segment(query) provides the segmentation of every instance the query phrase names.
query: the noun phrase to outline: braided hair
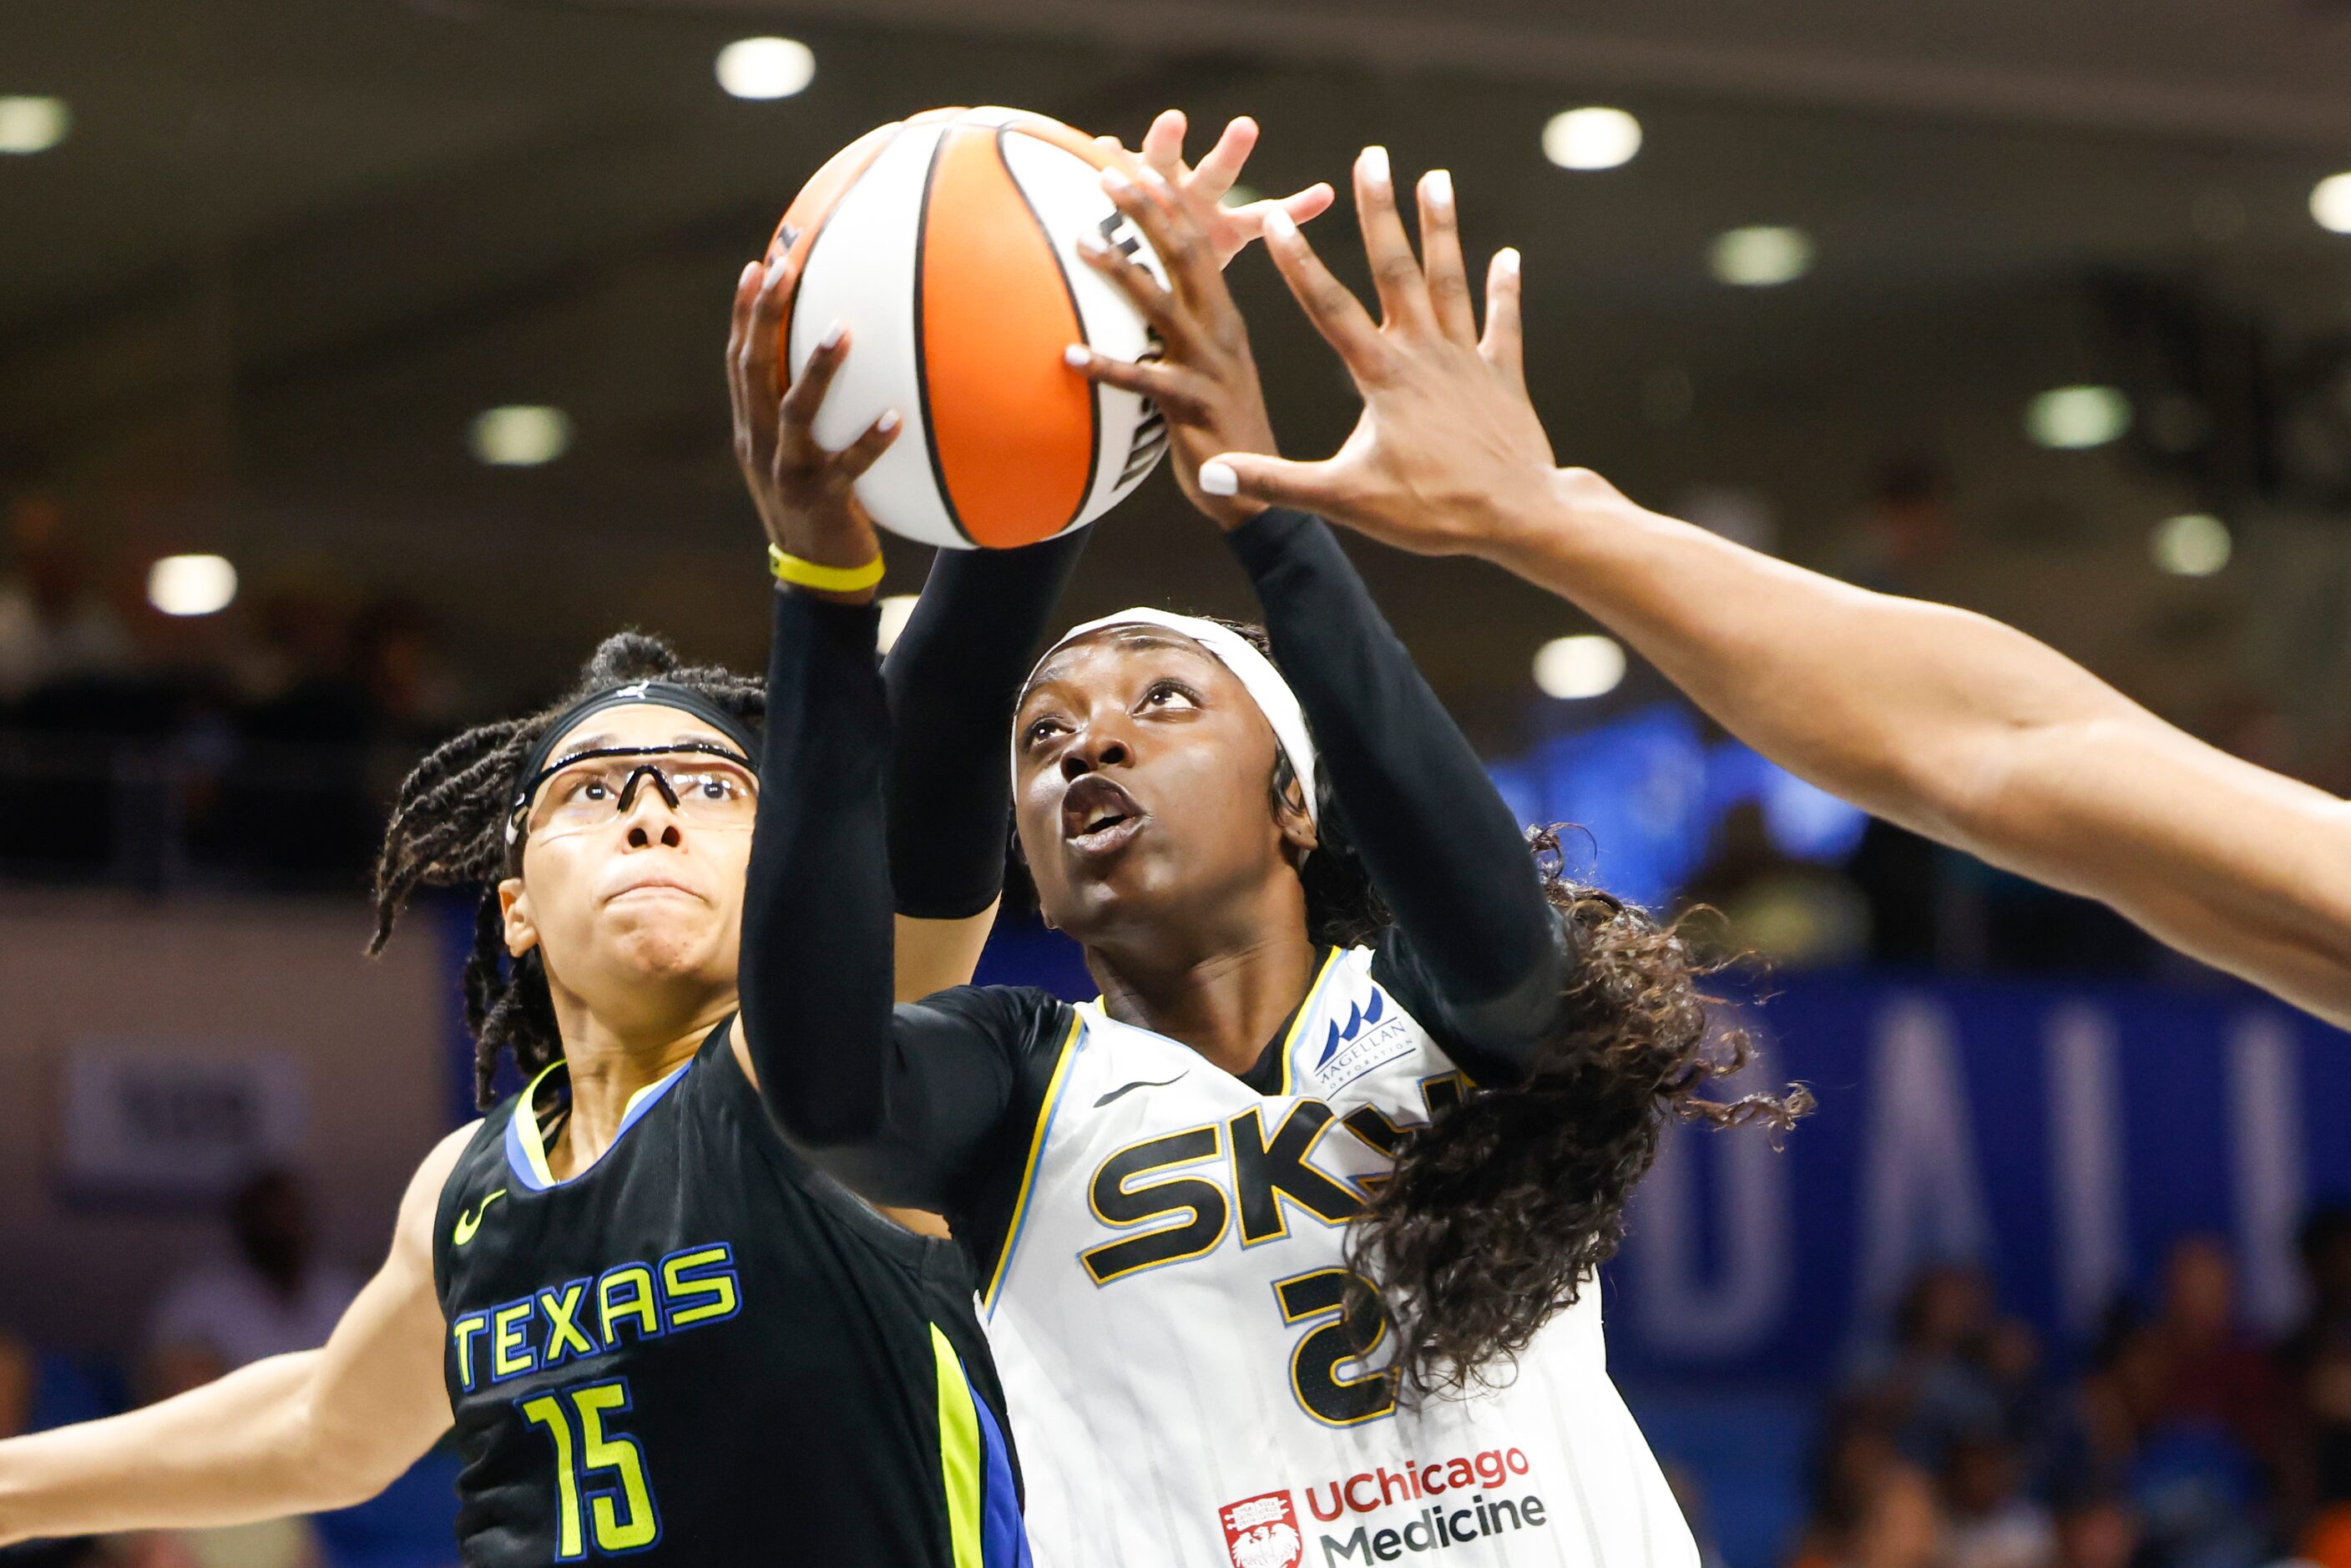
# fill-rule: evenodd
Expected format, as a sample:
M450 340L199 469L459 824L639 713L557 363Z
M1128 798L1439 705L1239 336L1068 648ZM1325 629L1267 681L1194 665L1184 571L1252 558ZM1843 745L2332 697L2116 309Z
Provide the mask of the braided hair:
M466 730L430 752L403 780L396 796L374 874L376 927L367 951L380 953L411 896L419 887L463 887L477 889L472 943L462 974L465 1023L475 1040L476 1103L486 1109L501 1057L509 1051L527 1078L561 1057L563 1050L541 954L535 948L515 958L507 952L497 885L520 871L520 845L507 842L506 827L519 769L550 725L583 698L636 682L658 679L691 688L751 726L765 717L765 691L758 681L716 666L684 666L665 640L627 630L600 643L567 695L528 717L489 723Z
M1578 959L1552 1028L1515 1085L1470 1091L1422 1126L1405 1129L1389 1175L1373 1188L1347 1239L1351 1279L1343 1319L1366 1353L1387 1333L1397 1346L1389 1368L1406 1404L1503 1382L1538 1329L1578 1300L1585 1282L1620 1247L1631 1193L1654 1163L1667 1124L1677 1120L1721 1129L1753 1123L1782 1133L1813 1105L1801 1084L1724 1099L1712 1093L1754 1061L1753 1042L1701 988L1713 967L1694 954L1677 927L1565 874L1560 827L1528 832L1545 898L1574 944ZM1321 946L1361 946L1394 922L1361 858L1349 842L1342 801L1319 800L1319 846L1299 864L1310 936ZM1293 786L1288 761L1279 760L1270 784L1277 811ZM1270 639L1261 626L1224 622L1271 657Z

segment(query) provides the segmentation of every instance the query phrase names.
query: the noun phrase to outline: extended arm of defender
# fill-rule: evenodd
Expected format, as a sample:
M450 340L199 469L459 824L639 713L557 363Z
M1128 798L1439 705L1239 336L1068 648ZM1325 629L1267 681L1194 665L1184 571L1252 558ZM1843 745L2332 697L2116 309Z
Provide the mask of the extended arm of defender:
M2101 899L2168 943L2337 1021L2351 1024L2351 803L2225 755L2161 721L2053 650L2009 627L1965 611L1865 591L1745 549L1689 525L1642 510L1593 475L1563 471L1547 515L1482 553L1582 606L1623 636L1730 731L1797 774L1893 821L2059 888Z
M226 1525L349 1506L381 1491L430 1448L452 1420L441 1375L444 1327L434 1285L430 1236L439 1195L472 1128L445 1139L422 1165L404 1197L392 1252L319 1350L269 1358L171 1399L121 1416L0 1442L0 1542L148 1529Z

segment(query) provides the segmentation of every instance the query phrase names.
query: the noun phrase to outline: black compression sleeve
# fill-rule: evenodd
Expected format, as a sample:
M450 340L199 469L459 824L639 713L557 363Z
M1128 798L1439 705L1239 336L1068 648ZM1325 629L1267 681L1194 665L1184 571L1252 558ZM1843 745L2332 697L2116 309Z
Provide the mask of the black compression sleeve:
M1396 959L1429 994L1422 1005L1442 1010L1458 1044L1493 1064L1522 1066L1553 1019L1569 961L1519 826L1470 747L1385 622L1326 524L1310 515L1274 508L1228 534L1228 542L1256 585L1278 661L1305 710L1326 778L1347 830L1397 923Z
M889 859L898 914L922 918L958 919L983 914L1000 893L1011 808L1008 758L1010 720L1019 687L1031 667L1037 644L1091 530L1017 550L941 550L914 610L883 666L896 736L888 769Z
M977 1156L1012 1105L1016 1042L951 1015L918 1017L913 1029L893 1009L893 904L886 865L883 785L891 722L874 653L876 612L782 590L776 595L758 809L747 876L739 976L744 1037L765 1103L787 1135L829 1170L880 1201L938 1208L951 1200L957 1175Z

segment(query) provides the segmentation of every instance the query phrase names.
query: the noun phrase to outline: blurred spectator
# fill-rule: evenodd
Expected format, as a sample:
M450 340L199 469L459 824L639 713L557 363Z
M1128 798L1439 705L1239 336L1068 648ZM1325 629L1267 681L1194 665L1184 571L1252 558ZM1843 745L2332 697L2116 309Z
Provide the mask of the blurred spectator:
M1896 1307L1891 1344L1858 1364L1847 1384L1848 1403L1882 1425L1904 1458L1928 1475L1942 1471L1949 1446L1961 1437L1988 1433L2021 1442L2031 1434L2011 1425L2037 1418L2038 1398L2032 1384L2038 1360L2027 1330L1998 1321L1987 1278L1975 1269L1937 1264L1919 1272ZM1995 1373L1994 1349L2006 1358ZM2021 1386L2008 1386L2001 1375L2021 1380Z
M2048 1568L2055 1556L2056 1540L2048 1510L2025 1493L2022 1455L2017 1445L1997 1428L1956 1436L1947 1446L1940 1478L1942 1500L1951 1523L1949 1560L1951 1568Z
M2167 1395L2158 1413L2158 1421L2171 1425L2210 1425L2226 1430L2253 1456L2265 1461L2274 1454L2278 1429L2278 1392L2273 1362L2257 1343L2241 1330L2236 1314L2234 1266L2225 1247L2217 1238L2197 1235L2176 1243L2167 1261L2161 1305L2154 1327L2168 1362Z
M51 500L34 498L17 501L10 513L8 532L15 559L11 572L0 580L0 702L16 701L41 685L80 678L118 675L128 671L133 660L133 643L122 622L97 591L87 558L68 533L62 510Z
M1938 465L1927 456L1912 455L1894 458L1881 469L1867 506L1836 568L1837 574L1863 587L1891 593L1917 593L1923 576L1949 552L1953 534L1944 506L1945 477Z
M347 1270L316 1259L308 1201L300 1182L290 1172L271 1169L255 1176L232 1197L229 1218L236 1256L201 1267L168 1290L156 1312L149 1337L148 1380L152 1397L165 1397L267 1356L320 1346L357 1292L360 1281Z
M1949 1562L1950 1541L1934 1490L1923 1473L1900 1458L1886 1429L1869 1412L1848 1408L1834 1417L1814 1462L1812 1506L1802 1538L1788 1568L1940 1568Z
M1720 821L1709 859L1695 873L1684 894L1689 903L1716 909L1728 927L1728 944L1734 953L1754 956L1775 967L1801 967L1853 962L1866 955L1870 912L1850 880L1833 868L1795 859L1782 852L1771 841L1761 803L1748 800L1731 807Z

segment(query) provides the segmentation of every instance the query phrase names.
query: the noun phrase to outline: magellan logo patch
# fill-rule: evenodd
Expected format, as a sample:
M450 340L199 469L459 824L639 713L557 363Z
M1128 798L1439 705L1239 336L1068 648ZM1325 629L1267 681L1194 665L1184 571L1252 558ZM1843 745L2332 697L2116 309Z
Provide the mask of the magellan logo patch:
M1350 1002L1345 1019L1338 1018L1334 1002L1322 1045L1310 1071L1317 1091L1327 1094L1408 1053L1412 1044L1403 1016L1391 1011L1384 991L1373 984L1368 998Z
M1282 1490L1225 1506L1219 1512L1232 1568L1297 1568L1304 1551L1290 1492Z

